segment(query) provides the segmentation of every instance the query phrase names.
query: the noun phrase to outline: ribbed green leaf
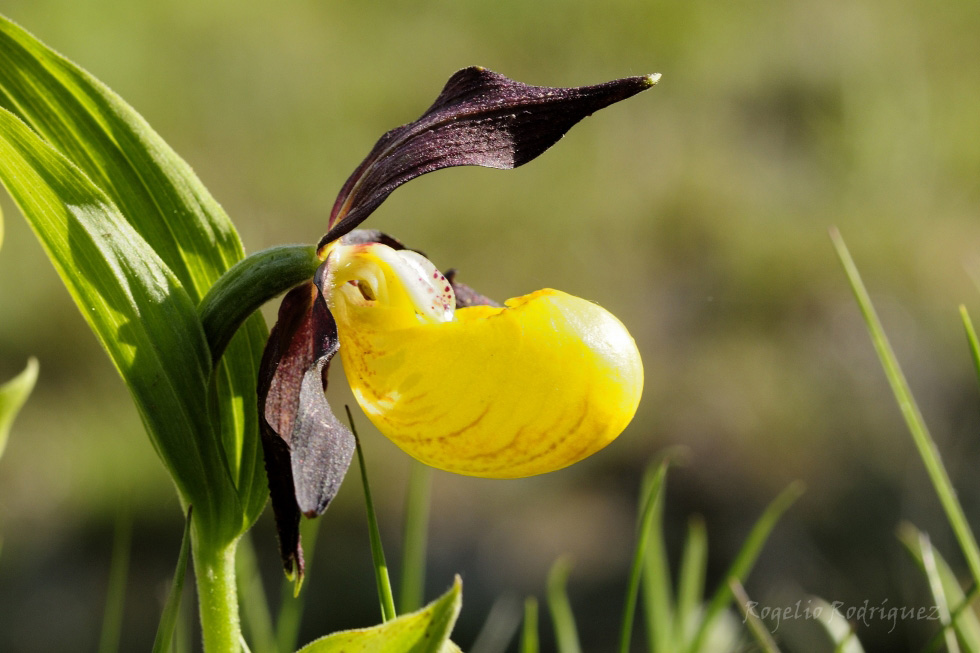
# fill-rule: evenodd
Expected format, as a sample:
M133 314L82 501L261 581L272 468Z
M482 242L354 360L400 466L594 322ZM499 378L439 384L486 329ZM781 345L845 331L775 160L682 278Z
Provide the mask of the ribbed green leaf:
M84 173L117 208L119 213L169 268L193 304L197 304L221 273L243 257L243 248L231 222L190 169L130 106L97 80L8 21L0 17L0 105L14 113ZM256 372L267 333L260 315L249 319L214 372L213 408L219 417L226 463L242 495L246 524L255 519L264 505L267 494L259 449L255 392Z
M452 588L441 597L419 611L401 616L376 627L339 632L321 638L302 648L299 653L447 653L460 650L448 640L461 605L461 582L457 576Z
M75 301L131 391L142 418L163 461L167 465L184 500L194 505L206 535L226 541L231 528L240 528L240 506L236 523L218 524L217 516L235 515L237 496L208 416L207 391L212 362L194 303L173 273L123 217L115 204L80 171L9 112L0 109L0 178L27 219Z
M15 377L0 385L0 455L2 455L5 448L11 426L16 415L27 399L34 387L38 372L38 361L32 357L23 371Z

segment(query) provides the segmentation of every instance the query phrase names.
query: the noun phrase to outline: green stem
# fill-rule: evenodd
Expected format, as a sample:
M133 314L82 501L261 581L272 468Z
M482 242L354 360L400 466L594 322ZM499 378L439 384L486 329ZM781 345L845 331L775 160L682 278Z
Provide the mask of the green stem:
M364 491L369 530L370 545L374 564L377 587L381 604L382 621L386 622L395 618L397 614L395 609L393 595L382 545L376 515L374 508L362 449L349 407L345 405L345 409L353 435L354 435Z
M198 306L198 310L213 359L217 361L237 330L251 314L266 302L302 283L311 280L322 261L317 257L315 248L311 245L286 245L271 248L252 254L235 264L216 281Z
M241 632L235 578L235 554L237 546L237 540L222 546L215 546L201 538L195 528L192 532L192 542L194 569L197 583L200 617L205 653L236 653L240 652Z

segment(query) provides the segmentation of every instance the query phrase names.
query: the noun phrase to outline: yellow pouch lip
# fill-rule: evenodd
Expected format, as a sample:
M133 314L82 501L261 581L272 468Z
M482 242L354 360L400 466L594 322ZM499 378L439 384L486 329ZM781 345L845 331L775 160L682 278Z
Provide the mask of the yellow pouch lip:
M636 410L642 388L642 367L635 344L620 322L596 304L553 289L544 289L506 301L504 307L478 306L456 309L454 321L424 325L393 308L336 302L341 341L340 351L349 383L366 414L382 432L411 455L435 467L462 474L493 477L518 477L547 472L572 464L608 444L626 427Z

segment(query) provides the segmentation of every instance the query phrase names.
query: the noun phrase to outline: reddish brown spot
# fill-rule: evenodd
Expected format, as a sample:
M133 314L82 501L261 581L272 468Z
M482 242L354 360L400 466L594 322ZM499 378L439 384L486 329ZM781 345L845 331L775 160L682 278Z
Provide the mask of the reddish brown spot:
M449 292L450 290L450 286L446 285L444 289L445 292Z

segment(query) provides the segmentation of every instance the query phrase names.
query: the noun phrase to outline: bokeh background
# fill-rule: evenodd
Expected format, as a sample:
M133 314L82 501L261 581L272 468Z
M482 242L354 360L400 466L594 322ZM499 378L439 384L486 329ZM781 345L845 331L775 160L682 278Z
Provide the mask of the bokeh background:
M224 1L0 0L0 10L120 92L189 161L238 226L248 250L319 239L337 190L381 133L422 113L454 70L477 63L535 85L581 85L634 74L663 73L660 86L586 120L541 159L513 172L453 168L418 180L395 193L370 220L490 296L504 298L549 285L600 302L627 323L644 356L647 379L641 410L627 432L600 454L566 471L510 483L434 474L428 597L463 575L465 604L454 638L466 649L498 596L541 595L551 561L568 553L575 564L569 587L586 651L612 650L625 583L639 485L645 465L669 447L681 447L685 464L670 473L667 494L667 541L676 555L690 514L705 517L710 545L709 583L717 580L766 503L795 478L809 488L776 530L746 588L761 605L786 606L813 594L849 605L928 605L924 583L893 534L902 519L924 528L957 569L964 569L884 379L826 232L836 224L851 247L974 524L980 524L980 396L956 308L962 302L980 315L980 11L975 3L853 0L674 2L667 0L435 2ZM0 651L94 650L98 644L115 524L121 511L132 513L134 538L122 650L148 649L179 546L182 519L177 500L122 385L11 202L2 195L7 234L0 256L0 378L10 378L32 354L42 362L39 384L17 423L0 467ZM301 639L378 621L361 492L352 475L321 523ZM360 419L389 559L397 560L409 459ZM856 627L868 651L917 650L935 623L873 621ZM251 533L275 605L279 584L273 528L267 514ZM819 650L797 622L776 631L786 650ZM335 408L351 401L337 363L330 395Z

